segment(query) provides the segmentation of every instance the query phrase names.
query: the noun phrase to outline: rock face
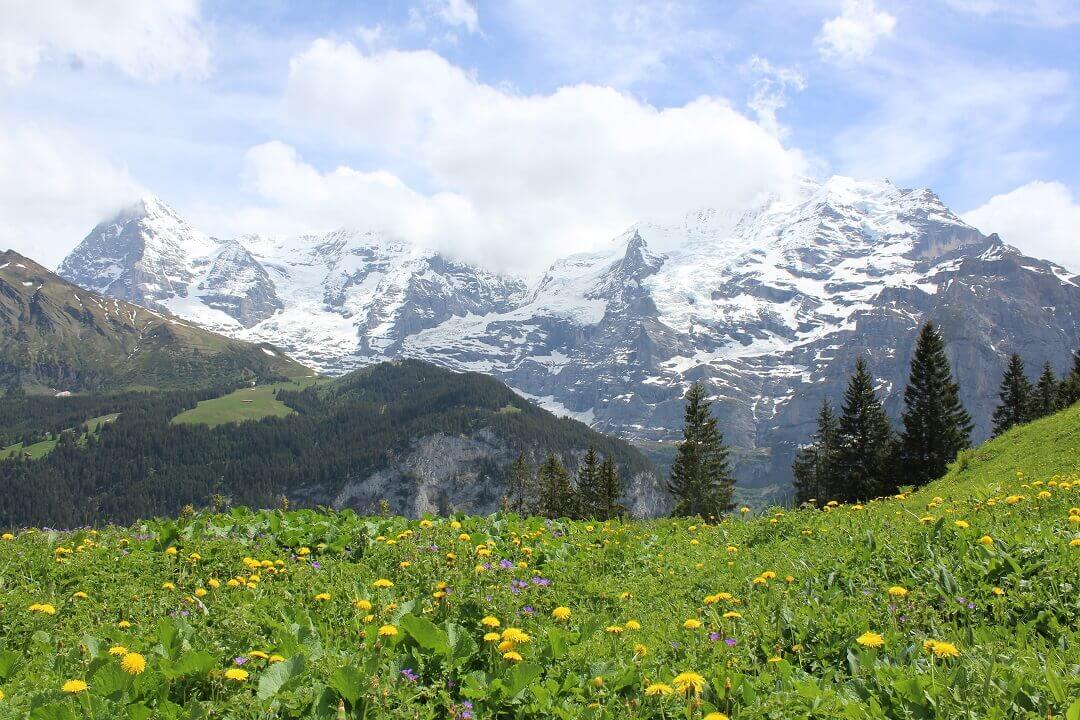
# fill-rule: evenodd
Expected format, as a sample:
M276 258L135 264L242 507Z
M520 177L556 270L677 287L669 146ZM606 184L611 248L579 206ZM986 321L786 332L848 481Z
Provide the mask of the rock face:
M707 383L728 441L735 445L740 484L783 492L789 486L791 456L808 435L822 397L838 400L856 356L865 354L895 417L899 410L913 340L920 324L929 318L940 324L979 439L986 436L1005 355L1020 351L1033 369L1048 360L1061 370L1080 341L1080 281L1055 264L1032 258L962 222L929 189L905 190L888 183L835 177L823 183L805 181L800 188L734 216L701 209L675 224L638 223L601 251L559 259L532 287L378 234L348 231L290 239L240 238L230 253L253 271L235 292L226 282L208 291L213 264L201 260L225 249L187 255L185 265L172 250L151 264L123 251L131 224L169 236L142 240L142 247L183 247L195 235L180 224L132 219L100 225L61 267L84 283L120 297L134 287L155 288L150 299L193 321L239 338L276 343L310 364L333 373L393 357L418 357L449 368L490 373L547 408L638 443L660 457L670 452L682 423L682 395L692 380Z

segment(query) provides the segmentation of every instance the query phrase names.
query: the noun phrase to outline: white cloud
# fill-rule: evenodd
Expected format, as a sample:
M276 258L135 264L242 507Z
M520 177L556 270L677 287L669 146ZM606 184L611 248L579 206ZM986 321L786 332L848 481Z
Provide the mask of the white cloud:
M1035 181L1021 186L1010 192L994 196L985 204L963 215L965 221L987 233L996 232L1006 241L1032 256L1052 260L1063 265L1075 273L1080 273L1080 207L1069 188L1059 182L1047 182Z
M10 247L48 266L55 266L71 247L73 238L81 238L108 213L129 203L143 191L125 171L93 152L85 142L63 129L26 125L7 127L0 124L0 247Z
M806 88L805 78L796 68L774 66L765 58L755 55L743 66L743 70L757 76L753 88L753 94L747 102L748 107L754 111L759 123L775 135L782 137L787 134L786 128L782 127L777 118L777 113L787 105L787 94L789 90L799 92Z
M475 33L479 28L479 20L477 11L473 3L468 0L437 0L434 9L439 18L445 23L453 27L463 27L471 33Z
M848 63L864 60L874 49L880 38L891 35L896 23L896 18L888 13L876 8L873 0L845 0L840 15L825 22L815 40L815 46L822 58L833 62Z
M929 172L947 169L957 176L974 178L991 172L999 178L1027 173L1027 166L1041 155L1034 146L1040 135L1034 128L1059 122L1067 115L1069 77L1063 71L1039 69L1024 70L986 66L977 67L945 62L924 62L895 64L866 79L867 93L876 99L875 109L836 136L835 151L841 173L857 175L887 176L901 182L920 182Z
M1000 18L1020 24L1052 28L1062 28L1080 23L1080 5L1074 0L948 0L948 4L957 10L987 17Z
M29 2L25 0L0 0L0 78L12 82L26 81L41 62L55 61L79 64L108 64L137 79L155 81L176 77L197 77L205 75L209 69L210 53L200 29L199 0L51 0L47 2Z
M370 227L373 218L387 222L387 215L360 191L377 180L392 189L392 208L414 207L421 218L436 218L441 246L465 258L513 269L536 269L555 257L604 242L641 217L668 218L702 206L741 210L804 169L802 156L786 149L774 135L717 98L702 97L679 107L659 109L611 88L588 85L565 86L550 94L521 96L484 84L431 51L365 54L351 44L319 40L292 60L287 95L289 107L306 129L321 128L342 143L382 156L381 167L401 167L422 191L411 189L385 174L338 168L325 174L280 159L288 155L279 145L274 153L285 170L253 164L253 185L284 214L292 215L301 224L325 227L328 222Z

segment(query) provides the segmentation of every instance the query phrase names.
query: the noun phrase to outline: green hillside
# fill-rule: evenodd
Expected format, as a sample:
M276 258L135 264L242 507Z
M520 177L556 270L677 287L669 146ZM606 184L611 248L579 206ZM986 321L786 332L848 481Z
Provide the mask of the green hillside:
M200 424L212 427L228 423L249 421L273 417L284 417L293 413L292 409L276 398L275 393L280 390L296 391L325 380L320 378L310 377L247 388L243 388L222 396L199 402L197 406L176 416L171 422L181 424Z
M177 519L70 533L17 529L0 541L0 717L73 718L441 718L686 718L693 720L800 718L1075 719L1080 713L1080 455L1080 405L1002 436L969 454L944 478L917 492L859 505L740 514L711 525L684 519L598 524L501 515L408 519L303 510L185 514Z
M0 252L0 387L10 392L115 391L126 389L187 389L222 386L310 375L310 371L272 347L245 343L212 333L173 317L79 288L16 252Z

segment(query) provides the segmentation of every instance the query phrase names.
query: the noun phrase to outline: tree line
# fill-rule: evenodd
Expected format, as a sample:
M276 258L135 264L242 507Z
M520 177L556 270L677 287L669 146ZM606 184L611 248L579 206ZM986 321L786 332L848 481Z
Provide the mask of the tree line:
M970 447L971 418L960 401L959 386L953 376L940 331L929 321L921 328L912 360L899 433L895 431L874 389L874 381L863 358L859 358L845 392L839 417L826 399L821 406L811 442L797 453L793 466L796 501L802 503L818 500L855 502L896 492L901 485L921 486L941 476L960 451ZM1059 382L1048 362L1036 384L1028 380L1020 355L1011 355L1000 386L1000 402L993 415L994 437L1014 426L1052 413L1080 400L1080 352L1076 352L1071 373Z
M573 481L569 471L555 453L548 453L546 458L535 470L530 466L524 453L518 455L510 470L507 494L502 502L505 509L527 516L534 515L606 521L624 516L627 510L620 503L622 484L618 467L610 454L601 459L595 448L590 446L579 463Z

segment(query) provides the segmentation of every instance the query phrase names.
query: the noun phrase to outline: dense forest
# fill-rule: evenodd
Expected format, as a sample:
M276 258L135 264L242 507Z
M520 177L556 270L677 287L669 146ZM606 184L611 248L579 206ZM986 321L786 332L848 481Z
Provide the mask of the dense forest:
M575 421L560 419L520 398L499 382L479 374L457 374L417 361L379 364L325 384L296 391L280 390L277 397L296 412L286 417L210 427L169 422L182 410L195 405L206 393L133 393L111 397L21 398L6 401L0 420L0 436L16 440L42 431L75 426L81 418L120 411L118 419L79 445L71 432L63 434L57 447L45 458L0 461L0 525L45 525L68 527L178 513L185 506L241 504L262 507L279 505L284 497L299 505L328 501L347 480L360 480L396 462L415 440L438 432L455 437L486 429L517 455L523 454L538 461L553 452L573 466L589 446L616 461L623 476L653 469L646 458L625 443L602 435ZM490 462L483 473L494 503L505 492L510 463ZM297 488L320 488L319 497L293 493Z

